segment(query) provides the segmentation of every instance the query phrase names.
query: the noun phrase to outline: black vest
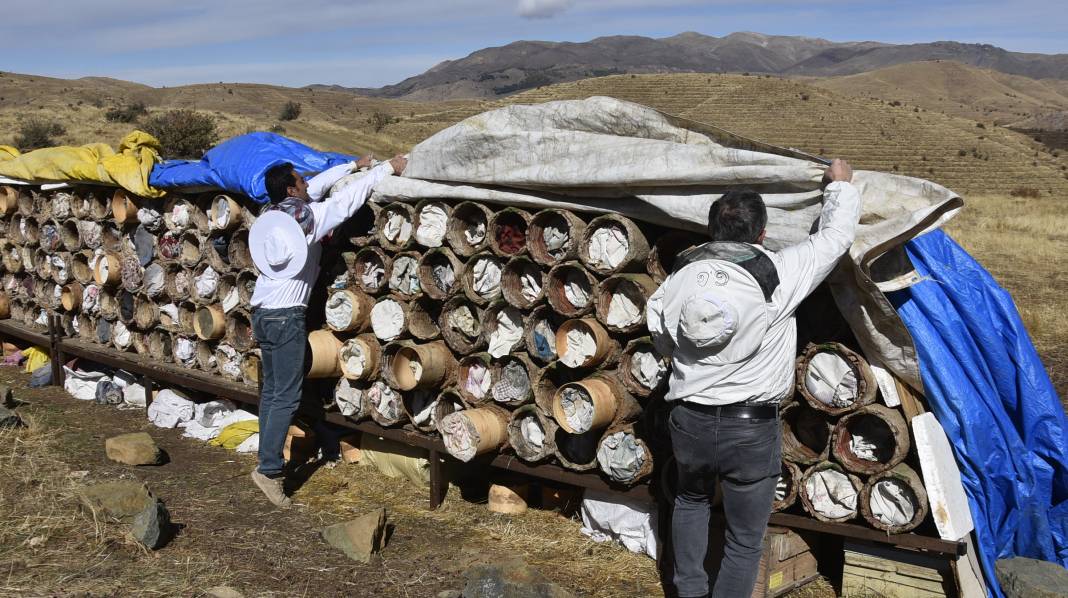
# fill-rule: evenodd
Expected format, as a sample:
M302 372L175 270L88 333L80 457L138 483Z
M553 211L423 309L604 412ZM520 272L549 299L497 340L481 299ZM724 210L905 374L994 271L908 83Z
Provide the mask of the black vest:
M746 243L731 241L713 241L690 249L682 253L674 262L672 273L676 273L687 266L703 260L720 260L735 264L750 273L757 282L762 291L766 302L771 300L772 294L778 286L780 281L774 263L764 252Z

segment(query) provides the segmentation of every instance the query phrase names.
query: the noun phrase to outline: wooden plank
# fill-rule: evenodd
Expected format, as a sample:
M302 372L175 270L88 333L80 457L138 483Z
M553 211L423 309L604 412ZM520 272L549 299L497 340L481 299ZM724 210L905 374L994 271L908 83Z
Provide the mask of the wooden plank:
M911 421L912 418L925 412L925 409L921 398L909 386L902 382L899 378L895 377L895 382L902 409L905 415L906 421Z
M874 543L918 549L953 557L963 555L967 546L962 542L952 542L911 533L890 535L881 531L853 524L824 522L797 515L781 513L773 513L770 519L770 524L796 529L801 529L841 536Z
M12 337L40 347L48 347L49 343L49 339L47 335L36 331L30 328L16 323L10 320L0 320L0 335Z

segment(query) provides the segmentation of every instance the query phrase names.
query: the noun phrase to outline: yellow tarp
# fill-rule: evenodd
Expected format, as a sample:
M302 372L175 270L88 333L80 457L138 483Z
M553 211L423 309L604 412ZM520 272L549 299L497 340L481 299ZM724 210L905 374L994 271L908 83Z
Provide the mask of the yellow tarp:
M218 446L233 450L254 434L259 433L259 424L258 420L247 420L234 423L224 427L216 438L209 441L209 445Z
M26 359L24 371L28 373L31 373L43 365L47 364L50 360L49 355L46 351L38 347L31 347L23 351L23 355Z
M0 161L5 161L17 158L21 155L18 149L11 146L4 145L0 145Z
M164 196L164 191L151 187L148 182L153 165L160 162L159 150L160 144L156 138L142 131L133 131L124 137L117 152L106 144L98 143L78 147L66 146L35 150L6 161L0 160L0 176L40 183L57 182L79 182L117 185L138 196L154 198Z

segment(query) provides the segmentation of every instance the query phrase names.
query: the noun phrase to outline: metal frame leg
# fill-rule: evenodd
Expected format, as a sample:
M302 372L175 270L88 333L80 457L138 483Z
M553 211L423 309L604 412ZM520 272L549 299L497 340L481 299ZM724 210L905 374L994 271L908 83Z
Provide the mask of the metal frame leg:
M432 449L428 451L428 457L430 469L430 509L435 510L443 503L448 489L448 484L443 475L441 459L441 454L436 450Z

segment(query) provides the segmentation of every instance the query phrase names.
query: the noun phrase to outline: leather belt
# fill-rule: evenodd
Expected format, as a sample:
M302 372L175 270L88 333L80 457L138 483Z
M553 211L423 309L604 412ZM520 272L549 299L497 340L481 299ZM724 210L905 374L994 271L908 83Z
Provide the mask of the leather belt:
M682 406L710 415L727 418L750 419L776 419L778 415L778 404L767 405L739 404L733 404L714 406L685 401L681 401Z

